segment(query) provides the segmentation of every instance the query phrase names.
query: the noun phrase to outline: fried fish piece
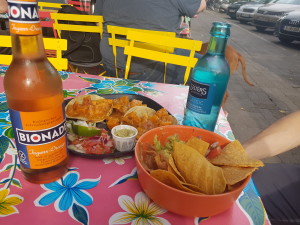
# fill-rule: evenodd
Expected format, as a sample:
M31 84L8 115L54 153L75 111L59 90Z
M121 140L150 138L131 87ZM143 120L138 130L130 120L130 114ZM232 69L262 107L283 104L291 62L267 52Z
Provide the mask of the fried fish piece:
M129 96L122 96L122 97L114 99L113 100L113 109L117 111L122 113L124 116L124 114L130 107L130 101L128 97Z
M112 107L113 101L110 99L104 99L104 98L97 95L81 95L83 96L78 96L74 98L66 105L65 109L66 113L66 117L69 118L78 119L90 122L101 122L107 118L109 117L109 116L112 112Z

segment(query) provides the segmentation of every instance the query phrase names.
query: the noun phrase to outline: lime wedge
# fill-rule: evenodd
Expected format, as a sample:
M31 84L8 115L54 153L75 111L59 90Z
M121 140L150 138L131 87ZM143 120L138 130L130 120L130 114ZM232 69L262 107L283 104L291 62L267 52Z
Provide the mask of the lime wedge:
M101 130L96 127L88 127L75 124L72 124L72 129L74 132L76 134L80 136L94 136L99 135L101 134Z

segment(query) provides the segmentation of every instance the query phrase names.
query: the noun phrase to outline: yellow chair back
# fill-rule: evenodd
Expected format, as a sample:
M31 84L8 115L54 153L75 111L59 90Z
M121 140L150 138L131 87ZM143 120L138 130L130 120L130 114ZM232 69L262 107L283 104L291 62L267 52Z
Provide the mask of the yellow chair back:
M38 2L38 9L42 11L49 11L54 12L58 11L61 7L63 5L72 5L70 4L56 3L42 2Z
M94 15L87 15L75 14L55 13L51 13L51 17L54 21L53 27L57 32L59 38L61 38L61 31L65 30L70 31L86 32L99 33L101 39L103 31L103 18L102 16ZM91 25L83 25L65 24L61 24L57 22L60 21L73 21L88 22L92 22L97 23L97 26Z
M125 77L127 80L128 76L132 57L138 57L161 62L167 63L174 64L186 67L186 70L184 76L184 85L188 80L191 69L196 65L198 59L194 57L195 51L200 51L203 42L196 40L186 39L174 37L168 37L159 35L149 34L135 31L131 31L127 33L127 37L130 41L130 45L125 47L124 53L129 56L127 57L125 73ZM143 48L135 46L135 42L139 42L153 44L170 47L190 50L189 56L178 55L166 52L162 52Z
M154 34L171 37L175 37L177 33L173 32L155 31L151 30L147 30L139 29L124 27L109 25L107 25L107 32L112 35L111 36L108 40L110 46L111 44L112 48L112 49L114 57L114 61L116 70L116 75L118 78L117 59L117 47L120 47L124 48L129 45L130 41L126 39L128 32L134 31L146 33L144 34ZM138 42L139 43L135 43L135 46L147 49L150 49L163 52L167 52L171 53L175 50L174 49L173 47L157 45L157 44L146 43L142 43Z
M55 51L55 57L48 57L48 59L56 69L61 71L63 70L67 70L68 68L68 61L66 58L62 58L62 51L68 50L67 49L67 40L65 39L45 38L43 38L44 44L46 51L51 50ZM12 47L11 36L7 35L0 35L0 43L1 47ZM12 55L6 55L0 54L0 62L1 64L10 65L10 64L12 60Z

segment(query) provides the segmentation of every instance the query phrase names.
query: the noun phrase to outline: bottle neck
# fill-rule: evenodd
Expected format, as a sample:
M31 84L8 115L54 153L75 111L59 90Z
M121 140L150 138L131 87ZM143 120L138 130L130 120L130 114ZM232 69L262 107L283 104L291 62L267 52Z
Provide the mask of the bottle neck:
M224 55L226 47L227 42L227 38L223 37L214 37L213 35L210 39L209 45L208 48L207 53L215 55Z
M35 35L21 35L11 34L12 38L12 49L13 57L16 58L35 59L40 58L44 58L46 57L42 36L41 34Z

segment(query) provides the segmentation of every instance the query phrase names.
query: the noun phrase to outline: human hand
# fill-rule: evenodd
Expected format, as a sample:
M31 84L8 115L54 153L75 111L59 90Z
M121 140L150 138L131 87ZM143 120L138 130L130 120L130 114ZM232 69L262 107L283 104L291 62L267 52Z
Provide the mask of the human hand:
M199 13L205 10L206 8L206 0L201 0L200 6L197 12L198 13Z
M0 0L0 13L7 13L8 11L8 5L6 0Z

